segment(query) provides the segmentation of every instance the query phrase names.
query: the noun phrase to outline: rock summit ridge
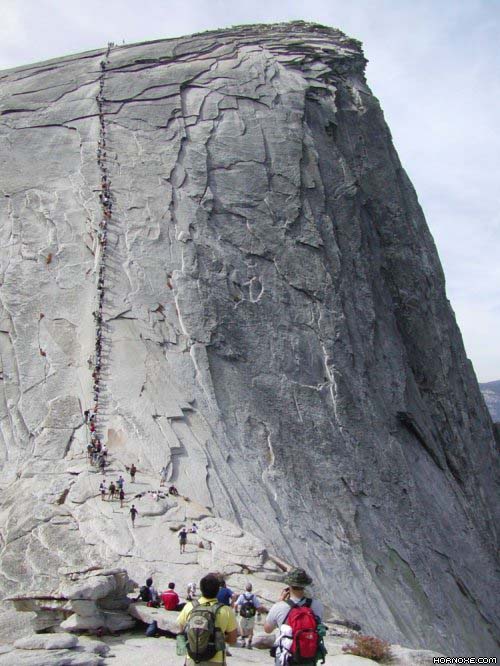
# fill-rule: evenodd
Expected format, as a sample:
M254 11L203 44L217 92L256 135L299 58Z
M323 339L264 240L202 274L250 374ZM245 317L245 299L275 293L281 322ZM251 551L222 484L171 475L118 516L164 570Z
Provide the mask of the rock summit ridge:
M124 568L137 580L151 573L167 578L172 569L184 584L208 567L221 566L229 576L279 576L278 560L307 567L329 606L387 640L442 650L475 655L497 649L498 633L498 453L491 422L447 298L437 253L414 191L397 157L379 105L366 83L361 45L337 30L296 22L269 26L246 26L144 44L117 46L0 73L0 290L1 428L0 587L5 597L57 595L66 570ZM97 430L109 448L108 478L126 475L126 508L99 499L99 476L85 455L90 435L83 411L94 408L98 327L101 333ZM189 520L205 521L205 547L179 557L173 532ZM183 497L158 501L150 494L163 465ZM127 517L132 500L141 512L135 530ZM126 469L138 466L137 485L131 484ZM102 302L102 322L94 319Z

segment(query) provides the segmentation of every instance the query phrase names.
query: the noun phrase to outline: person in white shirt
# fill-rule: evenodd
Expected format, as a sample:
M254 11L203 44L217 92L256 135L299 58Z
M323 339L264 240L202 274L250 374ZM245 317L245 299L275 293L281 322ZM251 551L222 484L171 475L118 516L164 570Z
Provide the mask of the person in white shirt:
M252 583L246 585L246 592L239 595L238 599L236 600L235 607L238 617L239 629L242 641L242 647L248 647L248 649L252 649L253 634L256 614L261 605L256 596L252 591Z

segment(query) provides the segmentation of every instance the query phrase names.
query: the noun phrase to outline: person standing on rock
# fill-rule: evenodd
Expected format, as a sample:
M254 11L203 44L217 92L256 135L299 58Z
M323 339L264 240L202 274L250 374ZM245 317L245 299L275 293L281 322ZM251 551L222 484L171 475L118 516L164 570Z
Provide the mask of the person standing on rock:
M255 622L256 611L260 608L260 604L256 596L252 591L252 583L247 583L245 593L240 594L235 604L235 609L238 614L239 626L242 643L242 647L247 647L252 650L252 641Z
M180 551L180 555L181 554L185 553L185 550L187 542L187 532L185 527L182 527L182 528L179 534Z
M188 601L192 601L196 599L197 595L197 587L195 582L190 582L187 587L187 592L186 597Z
M136 517L138 514L138 510L136 509L134 503L131 507L130 511L130 515L132 524L132 527L135 528L135 521Z
M198 601L188 602L177 618L177 623L181 632L185 632L186 636L188 657L186 657L185 666L212 666L216 664L225 664L227 651L226 644L235 645L237 637L237 625L235 613L230 607L219 604L216 597L220 586L220 581L218 576L214 574L209 574L200 580L200 586L201 596ZM205 656L195 652L197 648L196 632L191 632L191 621L195 627L199 626L198 621L211 615L215 629L214 635L209 638L209 646L212 650L207 651Z
M116 487L113 481L112 480L109 486L109 500L113 500L115 496L116 491Z
M120 508L123 508L123 503L125 498L125 494L123 488L123 487L119 490Z
M120 475L117 481L117 486L119 490L125 489L124 488L124 483L125 483L122 475Z
M165 485L166 481L167 481L168 469L166 465L164 465L160 471L160 487Z
M135 481L135 477L137 470L135 464L132 464L129 471L130 472L131 482L134 483Z
M100 489L101 499L103 501L105 501L105 499L107 491L106 484L106 480L105 482L104 478L100 484L99 491Z
M311 584L312 580L305 570L300 568L290 570L283 581L289 586L283 589L278 602L274 604L271 608L264 624L264 632L271 633L276 629L280 629L282 625L294 624L291 615L299 608L309 609L316 619L316 623L320 623L323 613L323 608L321 603L314 599L306 597L305 592L305 588ZM282 646L279 634L275 644L276 647L275 666L280 666L283 662L282 658L284 649ZM312 666L316 664L316 656L308 663Z

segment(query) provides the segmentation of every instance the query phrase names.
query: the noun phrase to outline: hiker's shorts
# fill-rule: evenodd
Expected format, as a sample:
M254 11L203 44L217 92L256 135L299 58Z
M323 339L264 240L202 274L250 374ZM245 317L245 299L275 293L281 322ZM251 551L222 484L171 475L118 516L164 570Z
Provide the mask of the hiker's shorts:
M245 618L240 616L238 619L239 621L239 628L242 635L246 635L246 634L254 629L255 621L255 617L249 618Z

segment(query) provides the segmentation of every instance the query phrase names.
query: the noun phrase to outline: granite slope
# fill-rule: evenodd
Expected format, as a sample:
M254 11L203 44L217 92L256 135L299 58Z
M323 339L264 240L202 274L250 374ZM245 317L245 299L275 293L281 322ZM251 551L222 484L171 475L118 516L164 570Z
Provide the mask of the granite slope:
M95 506L97 479L84 460L88 434L81 412L91 405L97 273L103 253L99 239L101 171L95 154L102 132L97 101L101 89L113 216L108 225L99 426L119 470L133 462L148 476L168 464L170 481L201 508L245 531L283 559L310 568L326 602L387 640L441 650L474 655L498 651L498 451L489 417L448 301L438 257L413 188L399 162L379 104L364 80L365 59L358 42L328 27L296 23L272 26L248 26L183 38L100 50L0 73L1 246L0 253L1 456L2 476L0 584L5 595L54 592L60 584L58 572L89 565L110 566L131 555L123 516L108 516ZM131 557L132 576L167 561L153 538Z

